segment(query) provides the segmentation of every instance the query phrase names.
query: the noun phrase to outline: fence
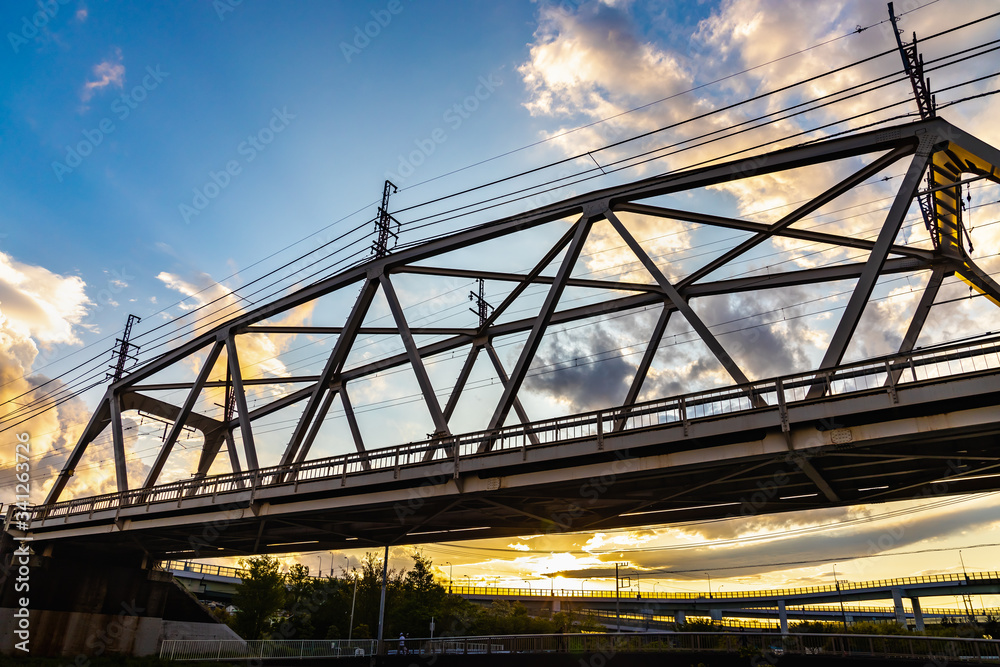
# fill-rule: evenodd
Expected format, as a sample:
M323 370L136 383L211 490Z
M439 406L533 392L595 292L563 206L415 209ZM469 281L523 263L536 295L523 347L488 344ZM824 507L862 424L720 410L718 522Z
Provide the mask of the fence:
M825 655L853 658L873 658L952 660L973 663L1000 664L1000 640L911 636L800 634L745 631L717 633L654 632L648 633L613 633L448 637L429 639L406 639L406 646L411 654L419 655L456 654L464 655L548 653L603 654L607 657L619 653L717 652L749 655ZM377 642L370 640L267 640L241 642L230 640L166 640L161 647L160 658L176 660L215 660L329 658L353 656L359 650L370 656L375 651ZM396 653L399 645L394 639L383 642L387 653Z
M377 647L377 641L368 639L350 640L326 640L164 640L161 645L160 654L161 659L190 661L203 660L248 660L314 658L331 658L373 655Z

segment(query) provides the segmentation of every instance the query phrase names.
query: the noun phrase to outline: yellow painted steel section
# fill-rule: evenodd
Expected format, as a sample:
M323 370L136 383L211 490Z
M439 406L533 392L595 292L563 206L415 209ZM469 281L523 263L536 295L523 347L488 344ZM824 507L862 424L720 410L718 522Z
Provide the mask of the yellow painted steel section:
M931 187L949 186L958 183L962 178L963 174L984 175L995 182L1000 182L1000 169L950 141L945 148L936 152L932 158L932 174ZM945 253L953 256L968 257L962 250L962 240L960 236L961 205L961 185L955 185L937 191L932 194L936 221L935 232L939 248ZM955 274L972 288L981 293L998 306L1000 302L982 290L960 271ZM970 266L966 259L964 266Z

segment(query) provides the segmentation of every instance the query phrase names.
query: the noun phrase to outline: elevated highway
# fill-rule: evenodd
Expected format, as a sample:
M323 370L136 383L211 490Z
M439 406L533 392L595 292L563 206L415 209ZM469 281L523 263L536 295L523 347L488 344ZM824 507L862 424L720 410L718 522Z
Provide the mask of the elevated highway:
M652 627L661 627L668 616L673 621L689 617L708 617L722 621L729 619L762 619L787 624L789 620L876 621L900 621L922 625L925 621L966 620L971 613L979 620L1000 615L999 609L960 610L923 605L922 600L945 597L1000 594L1000 572L975 572L962 575L936 575L861 582L840 582L836 585L766 590L680 593L667 591L638 593L595 590L543 589L449 585L448 592L487 606L498 600L520 602L537 613L574 610L596 613L604 620L617 619L616 611L620 610L624 628L632 628L636 622ZM199 597L229 600L241 580L237 568L193 562L167 561L160 565ZM890 601L894 606L863 606L857 602Z

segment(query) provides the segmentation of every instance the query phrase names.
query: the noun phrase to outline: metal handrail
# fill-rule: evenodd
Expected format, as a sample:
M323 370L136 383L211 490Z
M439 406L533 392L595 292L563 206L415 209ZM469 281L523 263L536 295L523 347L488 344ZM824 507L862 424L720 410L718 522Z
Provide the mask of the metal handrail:
M431 638L405 638L407 652L415 655L548 653L603 654L607 659L619 653L662 653L690 651L728 653L751 651L764 655L806 654L811 655L824 654L845 657L870 657L924 659L939 659L945 655L964 662L988 662L994 665L1000 658L1000 641L989 639L901 635L825 634L743 630L724 632L642 632L524 635L450 636ZM173 660L266 659L286 659L293 657L334 657L346 655L340 646L347 640L261 640L240 642L235 640L165 640L161 645L160 658ZM397 653L401 647L395 639L382 641L381 653ZM374 640L368 640L368 647L374 648Z
M304 481L349 476L367 472L403 468L426 464L455 462L497 451L543 447L556 443L611 434L617 429L627 431L675 426L684 423L757 411L777 410L779 387L786 405L822 400L805 398L810 387L825 383L828 397L886 390L887 381L894 391L896 385L928 382L940 377L955 377L1000 369L1000 335L980 341L917 350L901 355L891 355L842 365L832 369L806 372L644 402L630 407L607 409L465 434L285 465L168 483L151 487L76 499L32 507L32 520L92 513L96 511L209 496L229 492L298 484ZM937 367L944 363L949 372L942 375ZM951 373L953 363L959 363L960 373ZM976 359L985 359L984 367L976 366ZM972 370L965 370L965 361L971 362ZM529 434L539 441L537 445L529 441Z

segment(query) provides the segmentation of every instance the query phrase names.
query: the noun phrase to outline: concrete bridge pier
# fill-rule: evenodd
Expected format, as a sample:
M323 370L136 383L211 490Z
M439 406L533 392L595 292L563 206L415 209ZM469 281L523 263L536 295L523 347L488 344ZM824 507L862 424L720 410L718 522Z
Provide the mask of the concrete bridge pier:
M893 588L891 591L894 607L896 622L905 628L907 625L907 619L902 600L902 590L898 588Z
M913 611L915 626L916 631L922 631L925 629L922 611L918 597L911 597L910 600Z
M676 624L681 625L686 622L686 616L684 610L677 610L674 615L674 620Z
M240 639L226 626L218 622L166 571L153 569L141 551L97 550L66 546L47 549L25 556L30 595L17 591L15 577L7 576L0 583L0 628L15 627L14 616L20 609L21 599L27 596L30 627L29 653L34 657L98 657L106 655L154 655L163 639ZM16 639L9 633L0 633L0 654L14 655ZM0 561L9 566L14 556L5 539Z
M778 600L778 610L780 630L783 635L787 635L789 631L788 624L788 619L786 607L786 602L783 600Z

